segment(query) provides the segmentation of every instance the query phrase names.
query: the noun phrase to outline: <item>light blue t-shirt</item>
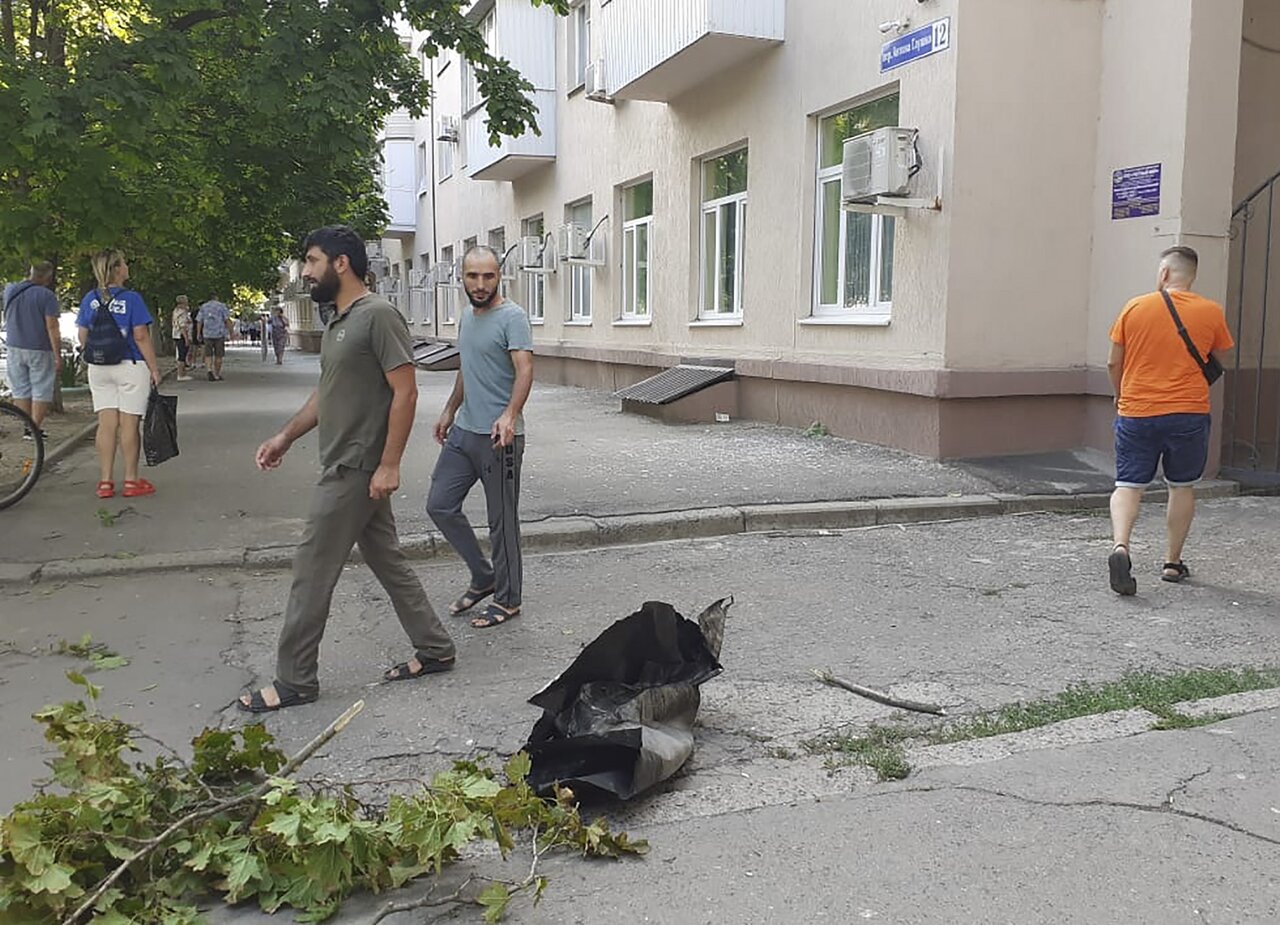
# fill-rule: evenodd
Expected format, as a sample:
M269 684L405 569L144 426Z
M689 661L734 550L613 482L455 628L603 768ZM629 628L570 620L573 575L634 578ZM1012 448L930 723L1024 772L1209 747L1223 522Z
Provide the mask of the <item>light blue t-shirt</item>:
M532 331L527 315L521 306L509 300L496 307L477 312L470 305L465 306L460 322L458 346L460 354L464 393L462 405L455 419L455 425L467 432L490 435L494 424L510 403L515 380L515 368L510 354L513 350L533 350ZM523 415L519 415L516 422L516 434L524 433Z
M230 337L230 316L228 306L218 301L210 300L203 304L198 311L197 320L202 326L202 336L206 338L221 339Z
M109 308L118 326L126 338L128 345L128 358L137 361L144 359L134 339L134 327L152 324L153 320L142 297L136 292L118 287L112 287L110 291L112 298ZM95 289L84 295L77 318L77 326L85 328L91 327L94 314L99 304L99 291Z
M4 293L4 317L8 346L31 350L53 351L47 327L47 318L59 318L60 306L56 295L47 287L26 281L7 284Z

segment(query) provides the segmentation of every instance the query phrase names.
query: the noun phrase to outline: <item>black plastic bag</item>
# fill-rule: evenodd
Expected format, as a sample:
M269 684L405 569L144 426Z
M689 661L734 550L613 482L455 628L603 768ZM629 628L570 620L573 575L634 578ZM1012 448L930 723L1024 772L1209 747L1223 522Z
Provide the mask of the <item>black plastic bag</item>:
M638 612L613 624L583 650L567 670L528 701L545 712L535 724L525 747L531 758L530 787L548 794L555 783L590 788L628 799L675 774L693 753L693 726L700 703L699 685L723 671L718 659L731 597L708 606L694 624L664 602L645 602Z
M178 399L176 395L161 395L153 385L149 398L143 425L143 447L145 459L148 466L156 466L179 455L177 432L177 405Z

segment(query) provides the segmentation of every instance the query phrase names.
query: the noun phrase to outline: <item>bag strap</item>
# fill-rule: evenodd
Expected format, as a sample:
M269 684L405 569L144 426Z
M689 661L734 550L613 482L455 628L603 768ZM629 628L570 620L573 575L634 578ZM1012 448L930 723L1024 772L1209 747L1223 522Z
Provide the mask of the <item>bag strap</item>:
M1202 357L1186 330L1169 294L1166 289L1161 289L1160 293L1173 319L1179 334L1186 346L1191 356L1195 361L1203 374L1208 376L1207 363Z

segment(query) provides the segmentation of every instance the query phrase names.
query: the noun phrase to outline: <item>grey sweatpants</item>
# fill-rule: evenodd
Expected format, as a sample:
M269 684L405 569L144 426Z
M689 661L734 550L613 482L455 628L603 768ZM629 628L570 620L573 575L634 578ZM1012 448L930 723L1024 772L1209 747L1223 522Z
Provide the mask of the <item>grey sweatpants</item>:
M293 579L278 647L277 681L302 695L318 692L318 652L328 617L332 595L352 547L358 543L363 559L389 596L396 613L420 659L450 659L456 654L454 644L429 602L422 585L400 547L390 499L372 500L368 492L372 473L340 466L325 470L314 493L305 532L293 563Z
M427 512L445 538L464 560L471 572L471 588L481 591L496 586L494 601L510 610L520 607L522 591L522 564L518 512L520 473L525 442L523 435L516 436L513 444L503 449L496 449L489 435L469 432L455 426L451 429L436 464L427 503ZM486 499L492 561L484 557L475 534L461 508L466 496L478 480L483 484Z

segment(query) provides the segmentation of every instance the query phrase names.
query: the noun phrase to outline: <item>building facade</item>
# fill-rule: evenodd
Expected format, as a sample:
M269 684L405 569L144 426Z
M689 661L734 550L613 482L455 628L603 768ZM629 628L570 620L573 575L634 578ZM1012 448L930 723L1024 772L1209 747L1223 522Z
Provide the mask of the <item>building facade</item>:
M524 0L481 0L470 11L490 44L533 84L541 134L489 144L483 106L467 63L452 55L421 62L436 91L431 117L387 123L385 178L393 220L381 248L387 290L421 335L452 340L462 298L456 263L468 246L483 242L504 253L508 292L531 314L540 379L614 391L681 362L733 366L732 415L801 427L818 420L834 433L939 458L1109 446L1112 406L1105 366L1110 324L1128 297L1151 289L1159 250L1186 243L1201 252L1200 291L1227 302L1234 204L1279 169L1280 9L1265 0L792 0L584 0L564 19ZM844 141L879 127L904 129L905 196L849 202Z

